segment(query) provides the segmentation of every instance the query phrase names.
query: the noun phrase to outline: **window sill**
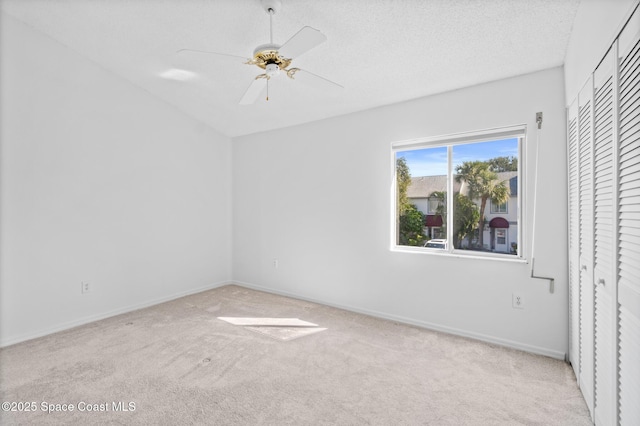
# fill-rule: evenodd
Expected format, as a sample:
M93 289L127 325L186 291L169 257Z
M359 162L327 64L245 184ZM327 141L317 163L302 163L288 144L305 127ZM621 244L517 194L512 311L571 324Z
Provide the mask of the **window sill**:
M400 253L429 255L436 256L458 258L475 259L527 264L528 260L514 255L506 254L489 253L483 254L483 252L476 252L468 250L454 250L451 252L440 249L429 249L421 247L401 246L392 246L390 251Z

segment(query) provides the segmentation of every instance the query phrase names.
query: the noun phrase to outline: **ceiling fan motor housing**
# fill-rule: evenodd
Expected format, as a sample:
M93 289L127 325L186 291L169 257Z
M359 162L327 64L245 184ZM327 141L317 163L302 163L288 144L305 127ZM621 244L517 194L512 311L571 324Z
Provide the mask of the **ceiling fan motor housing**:
M291 64L291 59L285 58L280 55L278 51L280 45L268 43L258 46L254 51L254 58L248 63L256 65L261 68L266 70L268 65L273 64L277 65L281 69L285 69Z

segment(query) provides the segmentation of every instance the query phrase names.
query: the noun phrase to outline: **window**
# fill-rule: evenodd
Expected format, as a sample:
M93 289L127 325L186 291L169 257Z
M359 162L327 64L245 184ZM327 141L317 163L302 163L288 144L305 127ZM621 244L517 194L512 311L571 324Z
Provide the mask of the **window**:
M392 147L395 176L393 201L395 214L392 240L396 249L416 250L432 253L453 253L460 255L504 256L522 258L522 254L518 249L521 238L523 197L520 191L523 161L521 161L525 132L524 125L490 131L394 143ZM438 238L438 250L434 250L435 244L427 242Z
M443 205L443 200L438 197L433 196L435 197L429 197L428 202L428 214L437 214L440 208L441 209Z
M507 208L508 202L497 204L493 202L491 202L491 213L496 214L504 213L508 213Z

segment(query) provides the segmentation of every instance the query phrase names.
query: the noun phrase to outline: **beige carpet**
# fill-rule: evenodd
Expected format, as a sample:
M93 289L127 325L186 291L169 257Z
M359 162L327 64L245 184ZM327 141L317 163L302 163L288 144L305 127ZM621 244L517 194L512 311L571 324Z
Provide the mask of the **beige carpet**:
M0 412L0 425L78 424L167 425L197 424L218 425L584 425L592 424L569 365L560 361L310 303L232 286L227 286L2 349L0 353L0 388L2 401L27 403L32 412ZM303 318L328 329L322 332L285 342L216 319L220 316ZM63 409L62 404L72 404L75 410L46 413L43 408Z

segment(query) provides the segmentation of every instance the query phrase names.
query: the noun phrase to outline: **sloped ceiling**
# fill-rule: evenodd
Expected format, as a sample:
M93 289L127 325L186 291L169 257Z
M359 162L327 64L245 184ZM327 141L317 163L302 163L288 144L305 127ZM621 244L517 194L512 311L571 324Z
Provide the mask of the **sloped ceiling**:
M318 91L280 75L270 86L270 100L260 98L254 105L240 106L238 101L259 70L254 66L220 60L215 56L175 54L182 47L251 57L254 47L269 42L269 17L257 0L1 0L2 12L47 35L107 69L231 137L284 127L416 98L562 65L579 0L282 0L282 9L273 17L274 42L282 44L303 26L310 26L323 32L329 40L295 60L295 66L339 83L346 88L337 94ZM186 69L197 73L194 79L183 81L164 78L160 74L171 69Z

